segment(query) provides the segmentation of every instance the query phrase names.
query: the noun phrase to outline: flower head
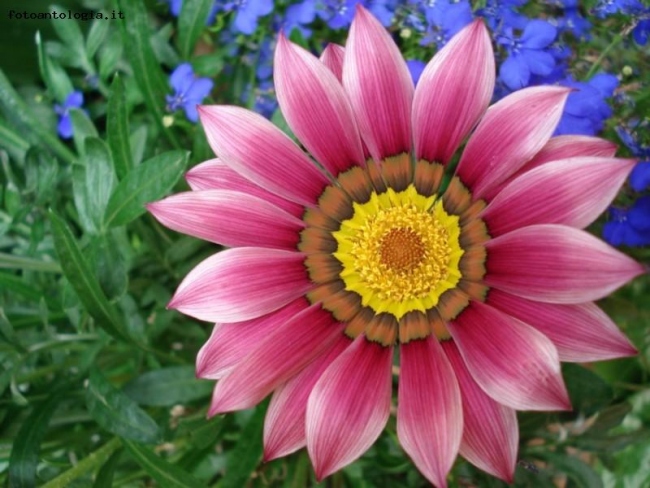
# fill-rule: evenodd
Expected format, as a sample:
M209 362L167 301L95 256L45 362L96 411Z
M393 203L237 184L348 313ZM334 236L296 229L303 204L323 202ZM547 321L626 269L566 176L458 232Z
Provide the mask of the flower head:
M481 21L475 21L450 40L426 67L416 87L392 37L368 11L358 6L345 48L329 47L320 60L281 36L275 54L275 83L278 101L288 125L309 155L262 116L234 106L204 106L199 109L207 137L218 158L195 167L186 177L194 190L148 205L158 220L173 229L231 247L201 262L181 283L169 306L199 319L218 323L197 359L197 373L201 378L218 379L209 411L210 415L251 407L272 393L264 429L265 459L273 459L306 446L319 479L359 458L381 434L391 411L393 354L399 349L400 372L397 399L397 431L401 444L421 472L436 486L446 486L446 477L458 453L482 469L505 480L512 480L518 444L517 410L567 409L570 405L560 371L560 361L588 361L634 354L634 348L601 310L592 303L644 271L641 265L582 230L605 209L633 167L633 161L614 158L612 145L596 138L573 136L551 138L569 92L564 87L536 87L515 92L488 109L496 76L489 34ZM469 136L454 174L449 173L449 163Z
M170 84L174 91L174 95L166 95L168 110L175 111L181 108L183 109L188 120L194 122L198 122L198 113L196 107L199 104L209 95L213 87L213 82L208 78L204 78L196 77L190 63L184 63L176 67L170 76Z
M81 108L84 102L83 92L78 91L74 91L66 97L63 105L55 104L54 109L59 118L57 129L59 136L64 139L69 139L73 137L73 126L69 111L72 108Z

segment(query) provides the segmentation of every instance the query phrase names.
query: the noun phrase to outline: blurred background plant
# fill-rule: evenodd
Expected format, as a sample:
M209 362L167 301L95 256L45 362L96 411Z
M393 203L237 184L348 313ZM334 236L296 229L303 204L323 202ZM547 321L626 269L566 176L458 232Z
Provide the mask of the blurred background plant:
M205 420L212 384L194 379L193 361L212 328L164 308L176 286L191 267L215 251L215 247L161 228L142 206L186 185L181 178L187 169L213 156L195 116L197 102L239 104L257 110L288 131L275 102L272 79L272 56L279 29L312 52L320 53L328 41L343 44L357 3L363 3L391 30L408 60L415 81L434 52L474 18L483 17L491 30L498 60L498 83L494 99L529 85L556 83L574 88L556 134L601 135L619 144L619 154L641 160L612 208L591 230L644 263L650 262L650 121L650 9L638 0L550 0L543 2L519 0L438 1L400 0L187 0L153 1L63 0L59 6L38 0L5 2L0 27L0 287L0 483L13 487L160 486L316 486L305 452L263 464L261 435L265 407ZM515 486L650 487L650 299L650 281L646 275L600 303L639 348L638 357L595 364L563 366L574 409L571 413L521 413L521 444ZM398 446L393 422L365 457L324 482L322 486L427 486ZM504 486L460 459L451 474L451 486ZM38 19L38 13L59 12L81 19Z

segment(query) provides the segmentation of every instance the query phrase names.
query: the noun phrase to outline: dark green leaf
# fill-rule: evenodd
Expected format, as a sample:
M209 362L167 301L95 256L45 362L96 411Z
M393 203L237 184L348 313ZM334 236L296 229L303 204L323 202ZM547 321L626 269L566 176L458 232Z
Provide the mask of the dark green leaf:
M194 366L178 366L149 371L129 382L124 388L124 392L141 405L162 406L172 406L178 404L185 404L193 400L209 396L214 386L213 382L198 380L195 375Z
M187 0L183 2L178 20L178 47L182 58L189 59L193 51L196 42L203 31L206 27L206 23L210 11L214 6L213 0Z
M99 57L99 73L101 78L105 80L112 74L121 58L123 49L122 38L116 30L110 30L107 38L100 48Z
M122 80L118 74L116 74L111 87L107 111L107 138L111 153L115 171L119 180L123 179L124 177L134 166L132 158L129 138L130 136L128 118L128 112L124 87Z
M142 161L146 147L148 130L146 125L142 125L134 130L130 137L129 137L131 149L131 155L134 165L139 165Z
M169 91L167 81L154 55L150 41L151 37L151 30L149 26L147 13L144 2L136 2L128 0L116 0L120 11L124 13L124 19L119 22L121 29L126 55L131 64L135 78L145 99L145 103L160 129L174 147L179 148L180 144L174 133L162 123L165 113L165 100L163 95Z
M73 129L73 140L78 154L83 155L85 148L85 141L87 137L98 137L98 133L93 123L85 112L80 109L74 108L69 110L69 113L72 121Z
M25 140L16 132L14 128L10 127L4 120L0 118L0 147L4 148L9 154L13 158L19 161L23 160L30 144Z
M51 132L50 128L41 124L39 119L35 118L25 103L16 92L0 68L0 104L13 118L16 125L31 134L42 143L49 147L55 154L70 163L74 163L76 156Z
M55 195L59 166L53 156L37 146L32 146L27 152L25 158L25 163L26 191L35 193L37 197L36 204L42 204L48 201Z
M102 328L115 338L133 343L136 343L129 335L117 311L107 299L90 267L78 246L71 232L65 222L54 213L50 212L55 249L59 258L64 274L74 289L86 309Z
M239 488L245 485L247 481L261 460L263 451L262 438L262 432L267 404L263 404L257 406L254 412L244 427L238 442L234 448L228 453L226 465L226 471L220 488Z
M112 433L122 437L144 443L158 443L162 440L161 431L154 420L126 395L112 386L96 368L91 368L88 386L86 392L86 403L89 413L100 426Z
M26 419L15 437L9 461L9 487L14 488L31 488L36 486L36 475L39 456L40 446L51 418L58 405L63 392L60 390L50 395L43 403L36 406L32 412Z
M114 229L91 238L89 245L89 259L92 264L101 287L107 297L111 300L121 297L126 291L128 285L127 266L124 255L121 251L120 242L116 233L121 229Z
M88 59L92 59L95 54L104 41L109 31L111 23L106 21L105 19L95 19L92 23L86 39L85 48L86 55Z
M122 453L122 449L118 451L113 453L111 456L104 464L98 472L93 485L93 488L113 488L113 480L116 469Z
M67 74L59 64L52 60L46 52L40 36L40 32L36 32L36 41L39 64L41 75L52 97L60 103L64 102L67 96L74 91L73 86Z
M82 69L88 73L92 71L84 45L84 39L80 27L75 19L68 18L63 21L59 19L52 19L51 23L58 36L68 48L72 50L82 64ZM65 12L68 10L60 6L54 5L50 7L50 12Z
M563 365L563 373L574 411L579 411L587 415L591 415L601 408L609 404L613 397L613 392L611 388L601 377L584 367L577 364L567 363Z
M38 301L43 296L41 291L40 291L35 287L31 285L29 281L21 277L12 274L0 272L0 288L19 295L28 300L33 301Z
M632 406L628 403L624 402L609 407L600 411L596 420L589 430L591 432L598 432L603 433L621 424L625 418L630 412L632 410Z
M76 165L73 169L73 181L74 199L81 223L85 231L92 233L102 232L103 217L111 194L115 186L116 180L108 148L101 139L94 137L87 137L85 141L85 149L83 159L84 165Z
M215 444L224 425L225 416L218 415L206 420L202 418L198 419L194 418L192 419L180 418L179 423L179 434L183 434L187 433L190 443L195 447L199 449L203 449Z
M186 166L189 153L182 151L169 151L153 158L139 165L130 172L118 185L110 199L105 217L105 223L107 227L127 224L145 212L144 204L155 201L169 192L182 174Z
M588 465L576 457L563 453L553 453L549 451L545 451L542 455L547 460L551 462L556 469L558 473L564 474L575 482L576 486L580 488L602 488L603 484L599 475Z
M124 440L124 444L134 460L161 486L168 488L197 488L206 485L178 466L171 463L157 456L150 450L134 442Z

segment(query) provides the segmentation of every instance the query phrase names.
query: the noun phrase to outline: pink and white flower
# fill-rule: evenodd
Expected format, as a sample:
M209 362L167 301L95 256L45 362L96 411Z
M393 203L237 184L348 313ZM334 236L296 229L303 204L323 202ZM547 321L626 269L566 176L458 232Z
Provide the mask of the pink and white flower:
M442 487L458 453L478 467L506 481L512 480L518 447L517 410L569 409L570 404L560 371L560 361L593 361L635 354L633 346L594 302L645 271L642 266L583 230L610 204L635 162L614 157L615 147L604 140L575 136L552 137L569 91L553 85L520 90L488 108L495 80L494 58L487 30L479 20L465 28L431 60L415 89L398 48L378 21L359 6L345 48L330 45L320 60L281 36L275 55L275 84L282 113L306 152L263 117L235 106L203 106L198 110L209 141L218 158L194 167L186 177L193 190L149 205L150 212L169 228L229 247L200 263L180 285L169 306L193 317L217 324L197 359L197 376L217 380L209 415L248 408L272 394L264 431L266 461L307 447L319 480L355 460L376 441L387 422L393 397L392 365L398 348L400 369L397 396L397 431L401 444L421 472L435 485Z

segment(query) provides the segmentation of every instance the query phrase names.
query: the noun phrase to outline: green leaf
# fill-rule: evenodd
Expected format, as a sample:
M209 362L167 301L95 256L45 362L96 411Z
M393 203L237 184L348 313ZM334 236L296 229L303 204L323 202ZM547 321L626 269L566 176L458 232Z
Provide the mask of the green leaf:
M29 142L24 139L16 132L14 128L10 127L4 120L0 118L0 146L6 150L12 158L18 161L24 160L25 155L29 147Z
M0 253L0 268L11 269L31 270L40 272L61 273L62 269L57 263L46 261L5 253Z
M123 12L125 18L119 22L127 58L131 64L135 78L144 97L145 103L160 129L175 148L181 148L180 144L176 136L171 129L163 124L163 118L165 114L165 100L163 94L170 91L167 81L153 52L150 40L151 32L148 21L148 16L144 2L127 0L116 0L119 10Z
M110 199L106 212L105 223L107 227L127 224L145 212L144 204L159 199L171 190L182 174L186 166L189 154L184 151L170 151L150 159L133 169L118 185Z
M120 242L117 234L121 229L114 229L99 235L93 236L89 243L89 259L92 264L101 287L107 297L111 300L118 298L125 294L128 286L127 264L124 256L121 250Z
M92 233L97 233L102 231L103 217L111 194L115 186L115 176L108 147L101 139L94 137L87 137L85 141L85 147L83 161L85 165L76 165L73 169L73 185L75 205L79 214L81 224L85 231Z
M51 23L56 33L66 46L73 51L81 63L82 69L88 73L92 71L91 64L86 53L83 35L76 19L66 18L65 20L53 18ZM67 9L56 5L50 6L50 12L67 12Z
M551 462L558 472L564 474L574 481L577 488L602 488L603 484L601 479L594 469L576 457L570 455L565 453L562 454L546 451L541 454L543 458Z
M193 400L209 396L214 386L213 382L204 381L196 379L194 366L178 366L149 371L129 382L124 388L124 392L141 405L162 406L172 406L178 404L185 404Z
M69 111L73 126L73 141L78 154L83 155L85 148L85 141L87 137L98 137L98 133L93 123L88 116L82 109L72 108Z
M124 439L123 443L134 460L161 486L168 488L197 488L206 485L178 466L171 463L157 456L150 450L136 443Z
M236 445L228 454L226 464L226 470L221 484L221 488L239 488L244 486L259 463L262 457L263 450L262 437L261 433L263 428L265 414L267 409L267 404L262 404L257 406L254 412L244 427L239 440Z
M95 19L92 23L86 38L85 48L85 52L88 59L92 59L106 38L111 24L104 19Z
M24 133L29 133L41 143L47 146L58 156L69 163L75 162L76 157L52 132L49 128L40 123L39 119L35 118L26 104L14 89L2 70L0 68L0 107L10 114L17 129L27 131Z
M123 49L122 38L116 30L110 30L107 38L100 48L99 56L99 75L104 80L108 79L115 69L122 56Z
M613 392L611 388L601 377L584 367L577 364L567 363L562 365L563 374L572 405L574 411L583 413L588 416L593 414L610 403L613 397Z
M119 180L123 179L126 174L134 167L129 138L130 136L128 118L128 111L123 81L117 73L113 80L109 97L107 112L107 138L111 153L115 171Z
M197 40L206 27L206 22L210 12L214 5L213 0L187 0L183 2L178 20L178 47L182 58L189 59L192 53Z
M117 339L127 341L142 347L141 345L134 341L128 333L117 311L104 295L97 280L67 225L59 216L50 211L50 215L55 249L59 258L64 274L74 289L83 305L90 314L104 330Z
M8 292L17 294L30 301L34 301L38 302L41 298L43 296L41 291L32 285L26 278L20 277L12 274L0 272L0 288L8 291Z
M45 47L41 39L40 32L37 32L35 40L37 47L39 66L42 78L50 93L50 95L60 103L64 102L66 98L74 89L72 84L66 72L59 64L52 60L45 51ZM56 22L59 23L67 23L65 22Z
M198 449L204 449L215 444L218 440L218 437L224 425L225 416L217 415L209 419L197 418L188 418L180 417L178 431L179 435L187 435L191 444Z
M131 150L131 156L135 167L142 162L146 147L148 131L147 125L142 125L133 131L129 138L130 142Z
M25 165L26 191L36 193L36 204L42 204L50 200L56 193L57 180L59 172L59 165L53 156L38 146L32 146L27 152L25 158Z
M64 391L61 389L49 395L44 402L36 406L30 415L26 418L15 437L9 461L9 486L13 488L31 488L36 486L36 477L40 446L48 427L51 418L56 409Z
M86 392L86 403L89 413L100 426L112 433L128 439L140 442L153 444L161 442L162 438L161 432L155 421L131 399L126 395L112 386L94 366L90 371L88 386Z
M111 488L114 486L113 481L114 475L123 450L118 451L113 453L111 456L104 464L98 472L93 485L93 488Z

